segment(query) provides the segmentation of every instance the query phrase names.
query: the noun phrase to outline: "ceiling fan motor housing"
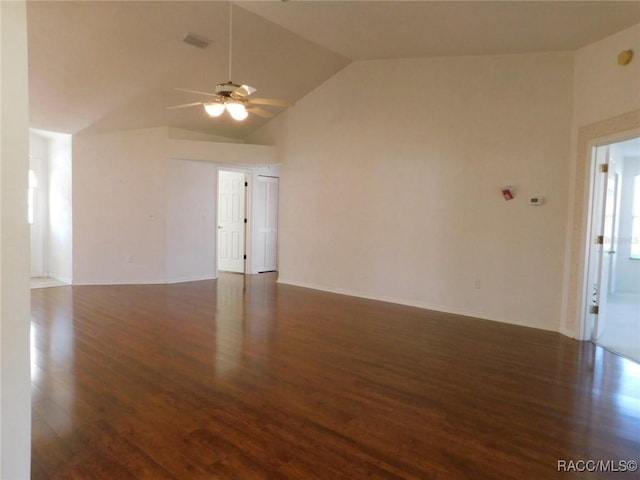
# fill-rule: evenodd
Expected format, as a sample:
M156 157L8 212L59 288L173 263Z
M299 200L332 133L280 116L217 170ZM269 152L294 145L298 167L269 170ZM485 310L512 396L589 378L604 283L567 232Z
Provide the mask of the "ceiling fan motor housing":
M216 85L215 92L217 94L219 94L227 96L229 95L240 87L240 86L230 81L229 82L223 83Z

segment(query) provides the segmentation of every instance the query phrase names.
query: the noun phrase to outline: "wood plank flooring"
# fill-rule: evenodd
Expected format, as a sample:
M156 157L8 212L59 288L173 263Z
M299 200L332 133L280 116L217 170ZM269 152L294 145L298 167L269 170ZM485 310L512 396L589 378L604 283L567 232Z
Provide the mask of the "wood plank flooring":
M471 479L638 478L638 473L557 473L558 460L640 460L640 366L596 347L553 333L280 285L272 274L249 276L226 274L217 280L174 285L57 287L32 291L33 323L32 371L33 387L32 479L307 479Z

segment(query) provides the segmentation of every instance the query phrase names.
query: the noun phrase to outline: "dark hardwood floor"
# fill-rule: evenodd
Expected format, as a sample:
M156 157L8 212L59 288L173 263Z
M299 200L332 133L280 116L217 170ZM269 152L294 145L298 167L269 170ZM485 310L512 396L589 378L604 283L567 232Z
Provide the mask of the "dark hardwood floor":
M640 460L640 366L595 347L553 333L275 284L273 275L244 276L225 274L217 280L175 285L58 287L33 291L33 412L32 479L328 479L457 479L638 478L638 473L557 473L558 460Z

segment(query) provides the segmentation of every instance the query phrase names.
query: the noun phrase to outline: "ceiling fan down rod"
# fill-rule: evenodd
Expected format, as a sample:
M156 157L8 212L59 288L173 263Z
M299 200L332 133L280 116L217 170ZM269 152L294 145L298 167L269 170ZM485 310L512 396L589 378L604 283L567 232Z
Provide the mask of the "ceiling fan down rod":
M232 52L233 32L232 21L233 1L229 1L229 47L228 64L229 74L228 72L229 83L231 83L232 73Z

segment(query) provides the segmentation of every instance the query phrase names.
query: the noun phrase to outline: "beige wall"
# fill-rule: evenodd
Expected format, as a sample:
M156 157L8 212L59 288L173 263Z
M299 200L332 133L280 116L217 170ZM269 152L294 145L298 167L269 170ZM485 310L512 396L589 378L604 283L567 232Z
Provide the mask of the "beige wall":
M21 1L0 2L0 193L0 409L0 478L8 480L27 480L30 475L30 446L31 390L29 366L29 229L27 221L27 178L29 153L28 146L28 106L26 28L26 14L25 3Z
M356 62L345 69L293 107L274 125L251 138L276 141L283 166L281 184L280 241L280 281L547 329L559 330L572 113L573 53ZM517 198L506 203L499 192L506 185L513 185ZM544 196L547 202L539 208L527 205L529 196Z
M640 108L640 25L636 25L610 37L578 50L575 57L574 121L574 127L578 128ZM617 64L617 56L619 52L632 48L635 53L635 59L627 66L622 67Z

